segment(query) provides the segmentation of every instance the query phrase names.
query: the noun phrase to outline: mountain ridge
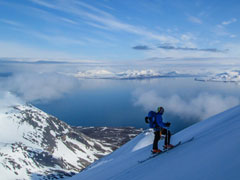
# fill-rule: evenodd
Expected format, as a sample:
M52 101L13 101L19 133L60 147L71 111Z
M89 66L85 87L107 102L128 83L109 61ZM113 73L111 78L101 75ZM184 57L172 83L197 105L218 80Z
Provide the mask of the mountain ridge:
M116 146L108 144L100 139L94 139L79 131L74 130L72 127L52 116L29 104L28 104L9 93L5 93L2 98L5 102L1 101L0 106L0 124L1 128L0 135L0 170L3 179L56 179L74 175L98 159L112 152Z

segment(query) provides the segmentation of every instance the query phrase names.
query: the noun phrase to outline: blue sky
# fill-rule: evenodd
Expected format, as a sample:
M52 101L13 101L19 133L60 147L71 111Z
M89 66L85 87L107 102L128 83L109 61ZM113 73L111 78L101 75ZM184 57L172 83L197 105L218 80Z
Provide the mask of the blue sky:
M201 59L222 58L224 59L239 58L240 54L239 50L240 46L240 16L239 12L240 6L240 2L236 0L196 0L192 1L186 0L175 0L171 1L161 0L131 0L127 1L119 0L93 0L89 1L77 0L0 0L0 57L16 58L20 60L25 58L30 61L38 59L73 61L87 60L96 61L106 61L110 62L139 60L155 58L175 58L182 59L197 58Z

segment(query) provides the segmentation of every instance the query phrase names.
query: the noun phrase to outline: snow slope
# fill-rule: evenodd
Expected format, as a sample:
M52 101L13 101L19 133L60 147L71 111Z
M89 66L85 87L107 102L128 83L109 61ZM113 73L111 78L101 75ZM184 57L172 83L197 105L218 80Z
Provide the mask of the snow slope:
M71 177L71 180L125 180L129 179L134 180L165 179L170 180L224 180L240 180L240 173L239 169L240 165L240 157L239 153L240 147L240 106L236 107L221 113L183 130L172 137L172 143L175 144L179 141L184 141L194 136L194 140L188 143L181 145L170 151L143 163L138 163L138 161L147 158L150 154L152 146L153 135L151 131L146 131L135 138L111 154L94 163L86 170L75 176ZM163 142L162 141L158 144L161 146Z

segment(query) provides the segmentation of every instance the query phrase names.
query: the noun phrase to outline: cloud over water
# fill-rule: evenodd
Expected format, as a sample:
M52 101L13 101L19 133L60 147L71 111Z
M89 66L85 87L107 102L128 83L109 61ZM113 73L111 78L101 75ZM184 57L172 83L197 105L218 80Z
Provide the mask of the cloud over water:
M217 93L213 94L205 92L200 93L194 97L186 99L176 94L165 96L164 97L160 95L154 90L142 92L141 93L137 92L134 93L135 100L134 105L143 107L146 111L155 110L159 106L163 106L167 112L177 116L181 117L186 120L193 119L198 119L203 120L211 116L221 112L237 105L240 104L240 99L233 96L224 96Z

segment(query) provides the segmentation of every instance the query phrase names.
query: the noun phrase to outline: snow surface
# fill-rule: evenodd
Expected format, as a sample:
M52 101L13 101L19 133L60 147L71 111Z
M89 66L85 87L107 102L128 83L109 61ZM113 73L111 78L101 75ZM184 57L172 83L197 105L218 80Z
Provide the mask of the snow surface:
M111 154L103 158L96 162L84 171L75 176L72 177L71 180L79 179L84 180L146 180L152 179L183 180L240 180L240 173L239 169L240 165L240 158L239 154L240 146L240 106L236 107L214 116L183 130L172 137L172 144L175 144L180 141L184 141L194 137L194 140L185 144L181 145L170 151L143 163L138 163L138 161L143 160L150 156L150 152L152 147L153 136L151 131L146 131L135 138ZM162 147L163 140L159 142L159 147Z

